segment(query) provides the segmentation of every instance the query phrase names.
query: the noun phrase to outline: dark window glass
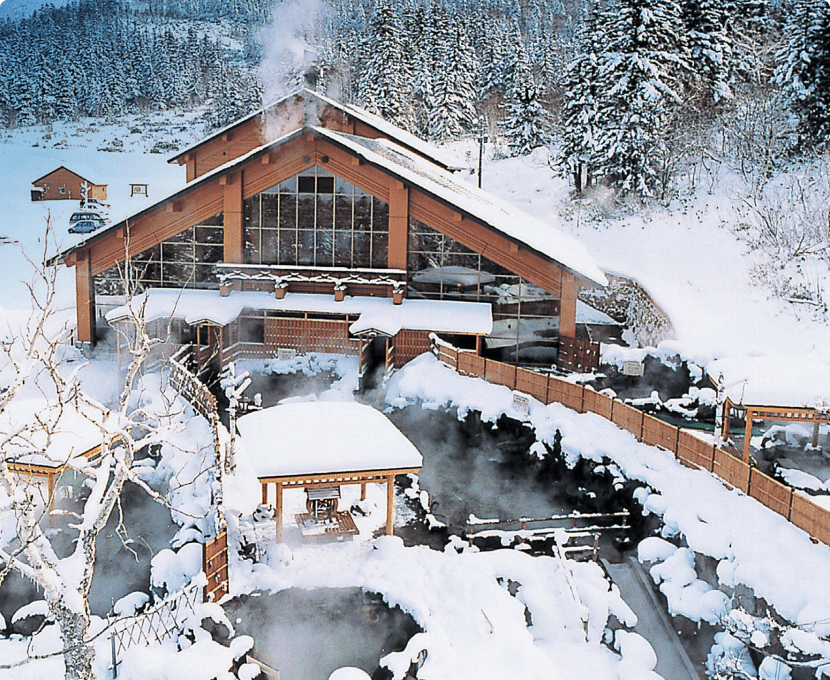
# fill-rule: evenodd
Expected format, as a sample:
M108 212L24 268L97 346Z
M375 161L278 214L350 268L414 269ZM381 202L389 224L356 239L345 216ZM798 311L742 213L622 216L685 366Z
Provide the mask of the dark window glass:
M278 195L266 194L262 196L261 206L262 214L260 226L264 228L271 227L276 227L278 222Z
M330 176L322 176L317 178L317 192L323 194L330 194L334 193L334 185L335 187L334 177Z
M315 193L315 182L316 178L313 176L299 176L297 179L298 193Z

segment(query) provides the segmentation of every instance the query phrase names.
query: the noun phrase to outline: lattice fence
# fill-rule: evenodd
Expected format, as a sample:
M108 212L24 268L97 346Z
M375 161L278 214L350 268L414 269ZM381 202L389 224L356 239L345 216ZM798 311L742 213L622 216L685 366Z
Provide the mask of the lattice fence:
M159 644L177 634L187 617L194 612L196 605L200 603L202 598L202 589L198 586L187 586L182 590L166 598L147 612L115 621L111 628L111 639L113 674L117 676L118 657L135 645L148 646Z

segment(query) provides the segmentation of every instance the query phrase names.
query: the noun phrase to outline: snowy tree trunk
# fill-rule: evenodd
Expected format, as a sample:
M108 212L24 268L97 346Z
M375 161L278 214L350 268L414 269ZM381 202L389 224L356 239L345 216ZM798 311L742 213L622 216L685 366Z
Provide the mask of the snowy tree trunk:
M89 612L73 612L61 602L50 603L50 611L55 618L60 630L61 639L65 649L64 657L65 675L66 680L90 680L94 677L92 665L95 655L92 645L87 639L87 633L89 625Z

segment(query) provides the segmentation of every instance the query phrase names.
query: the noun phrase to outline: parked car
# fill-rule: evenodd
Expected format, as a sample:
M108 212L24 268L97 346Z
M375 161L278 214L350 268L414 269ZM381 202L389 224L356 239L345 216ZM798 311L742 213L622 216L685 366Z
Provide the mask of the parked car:
M107 220L104 215L96 211L90 210L80 210L72 213L69 219L70 226L76 222L87 220L98 221L105 223Z
M103 226L104 226L102 220L94 220L86 219L77 221L68 229L69 233L81 234L86 233L90 233Z
M102 213L106 212L109 207L109 204L106 204L97 199L88 198L86 199L81 199L79 206L82 209L95 210Z

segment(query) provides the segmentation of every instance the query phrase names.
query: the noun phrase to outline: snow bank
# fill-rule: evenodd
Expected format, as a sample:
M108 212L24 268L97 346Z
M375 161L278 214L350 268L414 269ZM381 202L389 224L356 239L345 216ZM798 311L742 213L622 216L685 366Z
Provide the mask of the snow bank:
M641 481L654 491L642 494L646 509L663 517L665 536L681 535L691 550L719 560L717 572L720 581L724 586L746 585L763 598L783 617L794 623L830 621L830 595L824 575L830 572L830 547L812 542L807 534L759 503L736 490L729 490L714 476L704 470L691 470L678 463L670 453L638 442L633 436L595 414L579 414L559 404L544 405L532 398L528 417L513 409L511 390L479 379L463 377L430 355L422 355L395 374L388 383L387 402L396 407L419 400L424 408L457 408L460 418L469 410L480 410L485 420L494 421L503 413L520 420L527 420L536 428L537 438L552 444L555 431L560 430L566 460L573 462L580 457L601 461L607 458L615 463L629 479ZM830 623L816 624L819 634L830 634ZM715 612L717 602L710 602L707 611Z

